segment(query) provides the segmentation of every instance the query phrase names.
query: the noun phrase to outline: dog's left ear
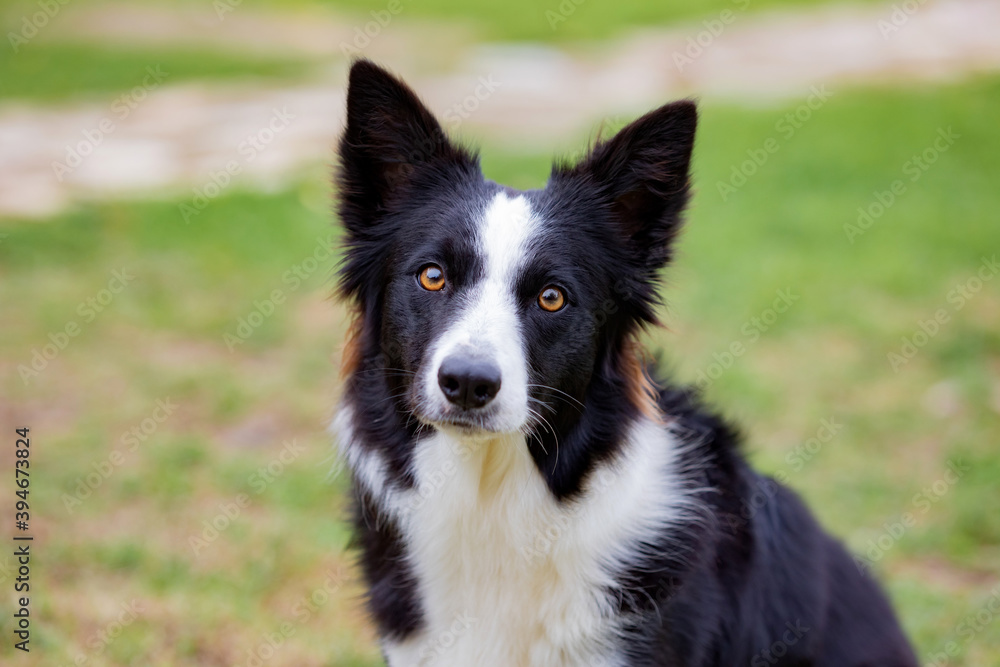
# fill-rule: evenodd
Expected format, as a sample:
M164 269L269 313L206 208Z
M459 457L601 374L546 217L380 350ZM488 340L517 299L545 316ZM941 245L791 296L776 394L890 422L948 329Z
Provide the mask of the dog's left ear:
M349 76L346 127L339 146L340 166L337 177L341 203L341 218L350 233L366 234L393 199L408 187L422 169L448 165L467 169L478 168L475 159L462 149L450 142L434 116L405 83L384 69L367 60L353 62Z
M628 238L647 270L655 271L669 260L671 243L680 226L680 215L689 199L689 169L697 122L697 110L693 101L684 100L662 106L628 125L609 140L598 144L582 162L556 176L583 177L600 192L603 200L609 206L618 227Z

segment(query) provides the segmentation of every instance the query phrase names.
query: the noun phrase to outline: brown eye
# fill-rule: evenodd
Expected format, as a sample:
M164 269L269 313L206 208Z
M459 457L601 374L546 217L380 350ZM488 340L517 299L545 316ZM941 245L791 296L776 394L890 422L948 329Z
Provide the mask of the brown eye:
M418 279L421 286L425 289L431 291L440 291L445 285L445 280L443 270L437 265L431 264L424 267L419 274Z
M562 291L555 287L549 286L542 290L538 298L538 303L541 308L549 312L554 312L562 309L565 304L565 297Z

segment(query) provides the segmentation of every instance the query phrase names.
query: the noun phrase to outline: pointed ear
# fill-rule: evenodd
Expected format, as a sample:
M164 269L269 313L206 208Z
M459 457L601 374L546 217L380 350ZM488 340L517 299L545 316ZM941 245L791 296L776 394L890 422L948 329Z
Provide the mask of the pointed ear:
M655 270L666 263L670 256L670 244L680 227L680 216L689 199L689 168L697 121L697 110L693 101L684 100L662 106L631 123L610 139L595 146L589 155L571 169L557 169L557 177L583 178L599 190L621 232L627 237L646 268Z
M341 217L348 230L355 230L370 223L396 192L406 186L422 166L444 163L476 166L475 158L449 142L438 122L410 88L398 78L368 60L358 60L351 66L347 95L347 115L346 128L339 145L340 167L336 178L341 202Z

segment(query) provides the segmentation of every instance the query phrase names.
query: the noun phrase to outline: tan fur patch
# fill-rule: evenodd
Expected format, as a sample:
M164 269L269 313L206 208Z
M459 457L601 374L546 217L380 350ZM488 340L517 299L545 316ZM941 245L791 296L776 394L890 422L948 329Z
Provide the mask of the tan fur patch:
M641 345L633 339L626 346L624 353L625 374L629 379L629 397L637 409L645 416L660 423L664 422L664 416L658 405L659 392L655 383L649 375L646 368L646 360L647 354Z
M351 322L346 333L341 352L341 362L340 375L343 380L352 374L360 367L362 354L360 338L363 327L363 318L359 312L355 312L351 318Z

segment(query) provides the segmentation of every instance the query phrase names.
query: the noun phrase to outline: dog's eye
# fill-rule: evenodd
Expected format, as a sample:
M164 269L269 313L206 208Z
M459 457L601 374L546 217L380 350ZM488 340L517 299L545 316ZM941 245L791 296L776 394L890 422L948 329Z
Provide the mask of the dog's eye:
M544 310L550 312L555 312L563 308L566 300L563 292L558 288L550 286L542 290L538 297L538 304Z
M445 280L443 270L438 266L434 264L429 264L422 269L418 277L418 281L423 288L430 291L440 291L445 285Z

